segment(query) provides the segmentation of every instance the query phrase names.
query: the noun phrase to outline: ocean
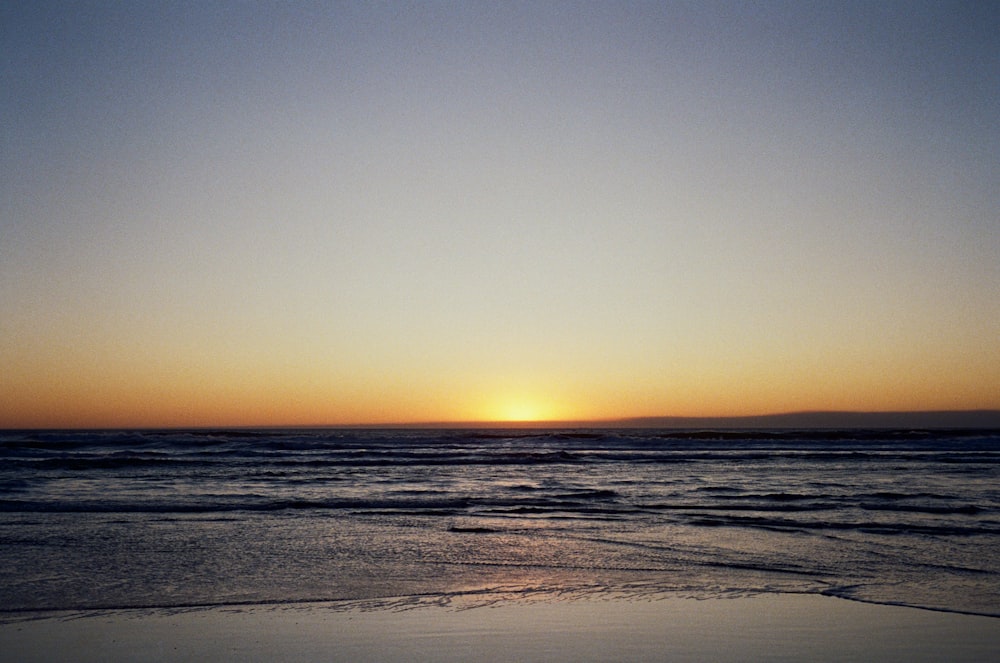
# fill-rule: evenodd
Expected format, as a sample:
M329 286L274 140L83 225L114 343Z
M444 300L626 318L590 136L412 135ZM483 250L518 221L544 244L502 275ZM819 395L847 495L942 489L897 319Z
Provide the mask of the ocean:
M1000 431L817 430L479 429L447 430L239 429L165 431L0 432L0 620L19 620L39 612L359 601L378 607L464 599L495 601L608 596L650 598L666 594L710 598L777 593L823 594L859 601L1000 617Z

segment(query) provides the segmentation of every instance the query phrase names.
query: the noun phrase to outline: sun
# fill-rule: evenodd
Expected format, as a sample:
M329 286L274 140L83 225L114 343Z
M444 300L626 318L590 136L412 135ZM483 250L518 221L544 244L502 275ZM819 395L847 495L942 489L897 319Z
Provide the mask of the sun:
M547 384L535 384L526 379L525 384L500 385L481 391L477 406L474 410L474 421L519 424L524 423L565 421L570 410L566 405L566 399L559 389Z
M502 411L501 420L513 422L525 422L536 421L546 418L540 415L540 408L536 405L532 403L519 401L515 401L505 405Z
M485 407L483 420L516 423L551 421L557 419L557 408L547 400L543 398L532 396L519 395L498 397Z

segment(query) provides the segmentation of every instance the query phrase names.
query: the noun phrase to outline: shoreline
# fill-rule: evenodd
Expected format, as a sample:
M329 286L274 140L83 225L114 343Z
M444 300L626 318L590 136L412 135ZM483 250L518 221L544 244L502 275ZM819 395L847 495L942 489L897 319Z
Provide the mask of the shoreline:
M194 603L73 606L57 608L0 609L0 627L10 624L52 619L63 620L106 614L170 614L213 610L274 609L321 609L333 612L362 611L396 611L434 607L449 608L456 604L462 610L500 605L587 601L657 601L665 599L683 599L696 601L750 599L766 596L814 596L868 605L1000 620L1000 615L952 608L912 604L896 601L880 601L828 592L785 590L728 590L722 594L684 591L676 589L632 590L603 587L590 592L576 588L534 590L493 588L466 591L363 598L320 598L277 600L256 600Z
M840 661L844 660L969 661L986 660L1000 648L1000 622L998 618L865 602L815 594L766 594L708 598L673 593L640 598L623 596L513 599L502 595L426 595L373 600L237 605L191 608L75 611L34 615L0 624L0 661L177 661L181 660L482 661L521 660L569 661L628 660L787 660Z

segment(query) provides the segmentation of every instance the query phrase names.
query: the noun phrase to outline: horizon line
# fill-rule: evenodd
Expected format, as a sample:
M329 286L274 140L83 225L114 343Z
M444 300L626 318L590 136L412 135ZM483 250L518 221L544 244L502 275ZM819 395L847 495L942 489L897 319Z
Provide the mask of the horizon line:
M4 431L77 431L172 430L269 429L457 429L486 428L494 429L625 428L674 428L678 429L705 428L735 429L772 428L807 429L861 428L1000 429L1000 409L974 409L968 410L859 411L849 410L812 410L752 415L698 416L657 415L602 419L554 420L483 420L328 423L304 424L232 424L121 426L37 427L13 427L0 429Z

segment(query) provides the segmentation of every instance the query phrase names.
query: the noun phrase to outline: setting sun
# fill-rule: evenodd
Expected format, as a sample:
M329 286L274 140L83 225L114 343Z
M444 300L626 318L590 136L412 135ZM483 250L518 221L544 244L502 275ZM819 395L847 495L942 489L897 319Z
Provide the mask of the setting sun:
M499 395L487 403L477 418L484 421L507 422L540 422L564 419L565 415L550 399L532 394L520 394L511 396Z
M519 401L507 404L503 409L501 419L508 421L537 421L545 418L539 414L540 410L535 404L528 402L523 402Z

